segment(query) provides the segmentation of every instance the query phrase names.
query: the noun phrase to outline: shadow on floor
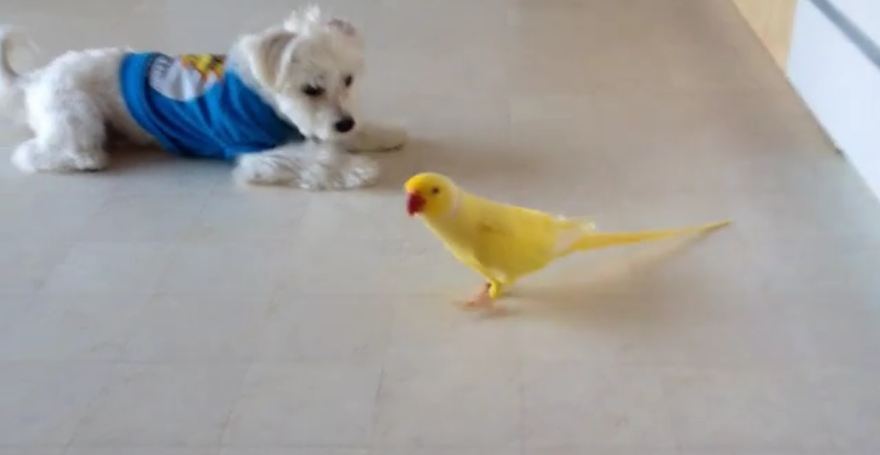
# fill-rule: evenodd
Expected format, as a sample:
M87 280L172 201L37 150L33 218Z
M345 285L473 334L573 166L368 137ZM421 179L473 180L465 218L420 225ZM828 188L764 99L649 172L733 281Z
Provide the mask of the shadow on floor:
M109 165L106 171L113 173L125 173L135 168L154 167L159 167L171 165L173 161L179 161L181 158L157 148L115 145L108 148L110 159Z
M569 265L549 278L542 279L538 276L526 279L516 287L502 304L508 303L508 308L501 314L518 316L531 319L542 319L565 325L589 326L599 324L603 326L616 326L645 321L663 321L669 313L680 314L680 305L689 305L689 302L666 298L664 291L670 291L662 286L645 289L645 281L640 276L656 267L663 267L664 263L711 235L705 235L653 244L637 245L625 248L638 250L631 252L620 252L606 255L594 268L575 268ZM681 296L681 292L676 290L676 296ZM695 270L696 278L700 270Z
M401 150L382 153L372 153L367 155L380 162L381 172L378 183L366 191L399 193L405 180L418 172L431 171L451 175L464 186L469 187L478 182L499 179L518 181L529 178L535 179L540 170L541 160L532 155L514 155L498 147L490 147L455 141L433 141L414 138ZM228 166L231 173L232 165L215 160L182 158L156 148L113 144L110 148L110 166L105 172L112 174L122 174L147 168L153 170L179 165L181 160L186 160L189 166Z
M373 190L399 192L407 179L414 174L427 171L440 173L451 176L463 187L472 188L479 182L502 178L509 181L539 181L542 161L539 156L532 154L513 154L508 150L501 147L465 142L457 142L453 139L444 142L413 138L402 150L379 154L371 154L380 162L382 175Z

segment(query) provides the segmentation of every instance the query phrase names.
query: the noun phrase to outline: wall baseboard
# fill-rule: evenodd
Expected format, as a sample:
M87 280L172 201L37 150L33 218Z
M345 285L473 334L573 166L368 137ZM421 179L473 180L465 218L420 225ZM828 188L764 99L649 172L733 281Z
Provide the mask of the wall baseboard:
M745 20L776 61L779 67L784 69L787 63L790 47L795 9L797 0L732 0Z

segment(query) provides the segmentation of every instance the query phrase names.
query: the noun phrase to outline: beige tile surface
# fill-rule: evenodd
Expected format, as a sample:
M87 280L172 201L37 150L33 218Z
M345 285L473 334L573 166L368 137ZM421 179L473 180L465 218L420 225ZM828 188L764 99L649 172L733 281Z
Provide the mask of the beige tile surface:
M0 397L0 444L5 447L31 448L66 445L71 439L79 422L91 404L99 395L110 379L112 367L108 365L91 364L72 362L5 362L0 380L0 390L4 391Z
M393 308L383 304L381 296L310 296L293 299L281 294L265 315L266 322L260 326L257 359L270 362L327 361L354 362L367 360L379 362L383 360L391 334L390 328L393 322Z
M63 447L32 448L22 447L17 448L4 448L0 449L0 454L5 455L63 455L66 451Z
M534 455L871 454L880 452L880 376L880 207L828 141L727 0L328 0L320 4L359 25L367 41L368 73L359 84L365 113L406 126L413 140L403 152L382 156L383 175L377 188L349 193L309 193L291 189L237 188L223 163L180 160L158 151L119 150L109 171L94 174L24 176L0 161L0 455L154 454L159 455ZM570 258L521 283L495 315L464 312L456 308L480 281L448 256L420 224L405 217L399 190L408 174L427 169L448 173L476 192L549 210L592 217L608 230L661 227L731 218L735 224L704 239L623 248ZM223 52L236 34L278 21L296 1L8 0L0 3L0 18L25 28L42 47L37 64L69 48L128 44L145 50ZM7 156L24 132L2 132L0 148Z
M217 292L212 294L161 294L151 298L135 318L128 330L129 334L121 358L135 363L237 362L247 363L256 357L264 325L269 312L270 301L251 295L230 295Z
M381 378L381 367L375 363L320 363L256 364L249 372L238 396L222 440L224 444L237 447L262 446L324 446L333 445L356 446L368 444L376 405L375 401Z
M229 397L238 394L247 368L236 365L200 364L193 365L183 364L146 365L122 364L115 368L107 384L78 423L72 440L74 445L93 447L121 446L180 447L214 446L218 444L230 414L232 403Z
M194 449L184 448L141 447L121 446L115 447L87 447L71 448L66 451L64 455L112 455L122 453L129 455L217 455L217 448L198 448Z
M877 409L880 402L880 387L878 383L880 376L876 371L868 372L851 369L832 369L816 372L815 378L819 391L818 396L827 413L835 443L849 450L859 450L866 447L878 447L880 437L875 429L880 416Z
M528 362L523 372L523 386L525 446L529 448L583 447L587 450L614 448L640 449L647 453L674 448L676 444L666 408L662 402L664 398L662 387L653 370L638 368L611 368L583 362Z
M520 438L522 399L518 365L502 359L473 361L468 359L409 351L392 351L385 364L382 385L378 395L378 406L373 440L378 446L456 446L497 447L516 446ZM479 371L482 380L474 381L474 371Z
M282 446L280 447L261 447L239 448L224 448L220 451L220 455L369 455L368 449L336 448L330 448L317 446L289 447Z
M148 297L123 294L39 294L27 302L29 312L19 315L12 314L16 320L0 332L0 361L13 362L88 360L95 361L118 361L122 359L132 334L132 327L147 302Z
M805 449L829 449L833 447L825 413L815 410L818 402L814 389L803 374L792 372L746 371L734 369L680 370L661 374L667 402L667 407L679 445L685 448L709 449L730 448L742 450L757 447L780 449L792 448Z
M41 288L42 292L60 294L85 293L128 293L142 295L156 292L159 280L169 265L172 249L170 245L158 242L99 242L83 241L73 245L64 257L49 272Z

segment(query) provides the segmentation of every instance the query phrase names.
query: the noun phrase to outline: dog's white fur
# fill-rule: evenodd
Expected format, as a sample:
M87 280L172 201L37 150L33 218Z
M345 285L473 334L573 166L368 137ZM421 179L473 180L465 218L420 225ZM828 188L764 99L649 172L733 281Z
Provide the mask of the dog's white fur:
M229 64L235 64L246 83L252 86L277 113L297 126L308 141L282 145L274 149L241 155L236 165L235 175L239 181L258 184L290 184L310 189L338 189L362 187L373 182L379 174L375 160L346 152L390 150L402 146L406 139L405 132L396 129L367 126L356 120L356 128L340 133L333 125L347 117L354 119L347 76L357 81L363 67L362 46L358 33L349 23L336 19L325 19L315 7L302 12L295 12L280 26L239 38L228 55ZM59 171L94 171L107 167L109 157L104 147L109 129L138 144L154 144L153 140L131 117L122 98L118 80L119 67L127 49L114 48L67 52L42 68L25 74L15 73L7 57L15 37L7 28L0 31L0 109L31 128L35 136L16 147L11 160L22 172ZM324 94L310 97L302 91L306 85L321 88Z

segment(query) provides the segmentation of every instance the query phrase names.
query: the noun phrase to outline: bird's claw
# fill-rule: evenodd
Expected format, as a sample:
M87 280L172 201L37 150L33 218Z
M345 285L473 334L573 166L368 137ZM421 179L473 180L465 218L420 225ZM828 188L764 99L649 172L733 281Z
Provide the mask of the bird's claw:
M493 307L494 301L490 294L491 284L487 283L481 288L481 290L464 304L464 308L469 310L484 309L490 309Z

